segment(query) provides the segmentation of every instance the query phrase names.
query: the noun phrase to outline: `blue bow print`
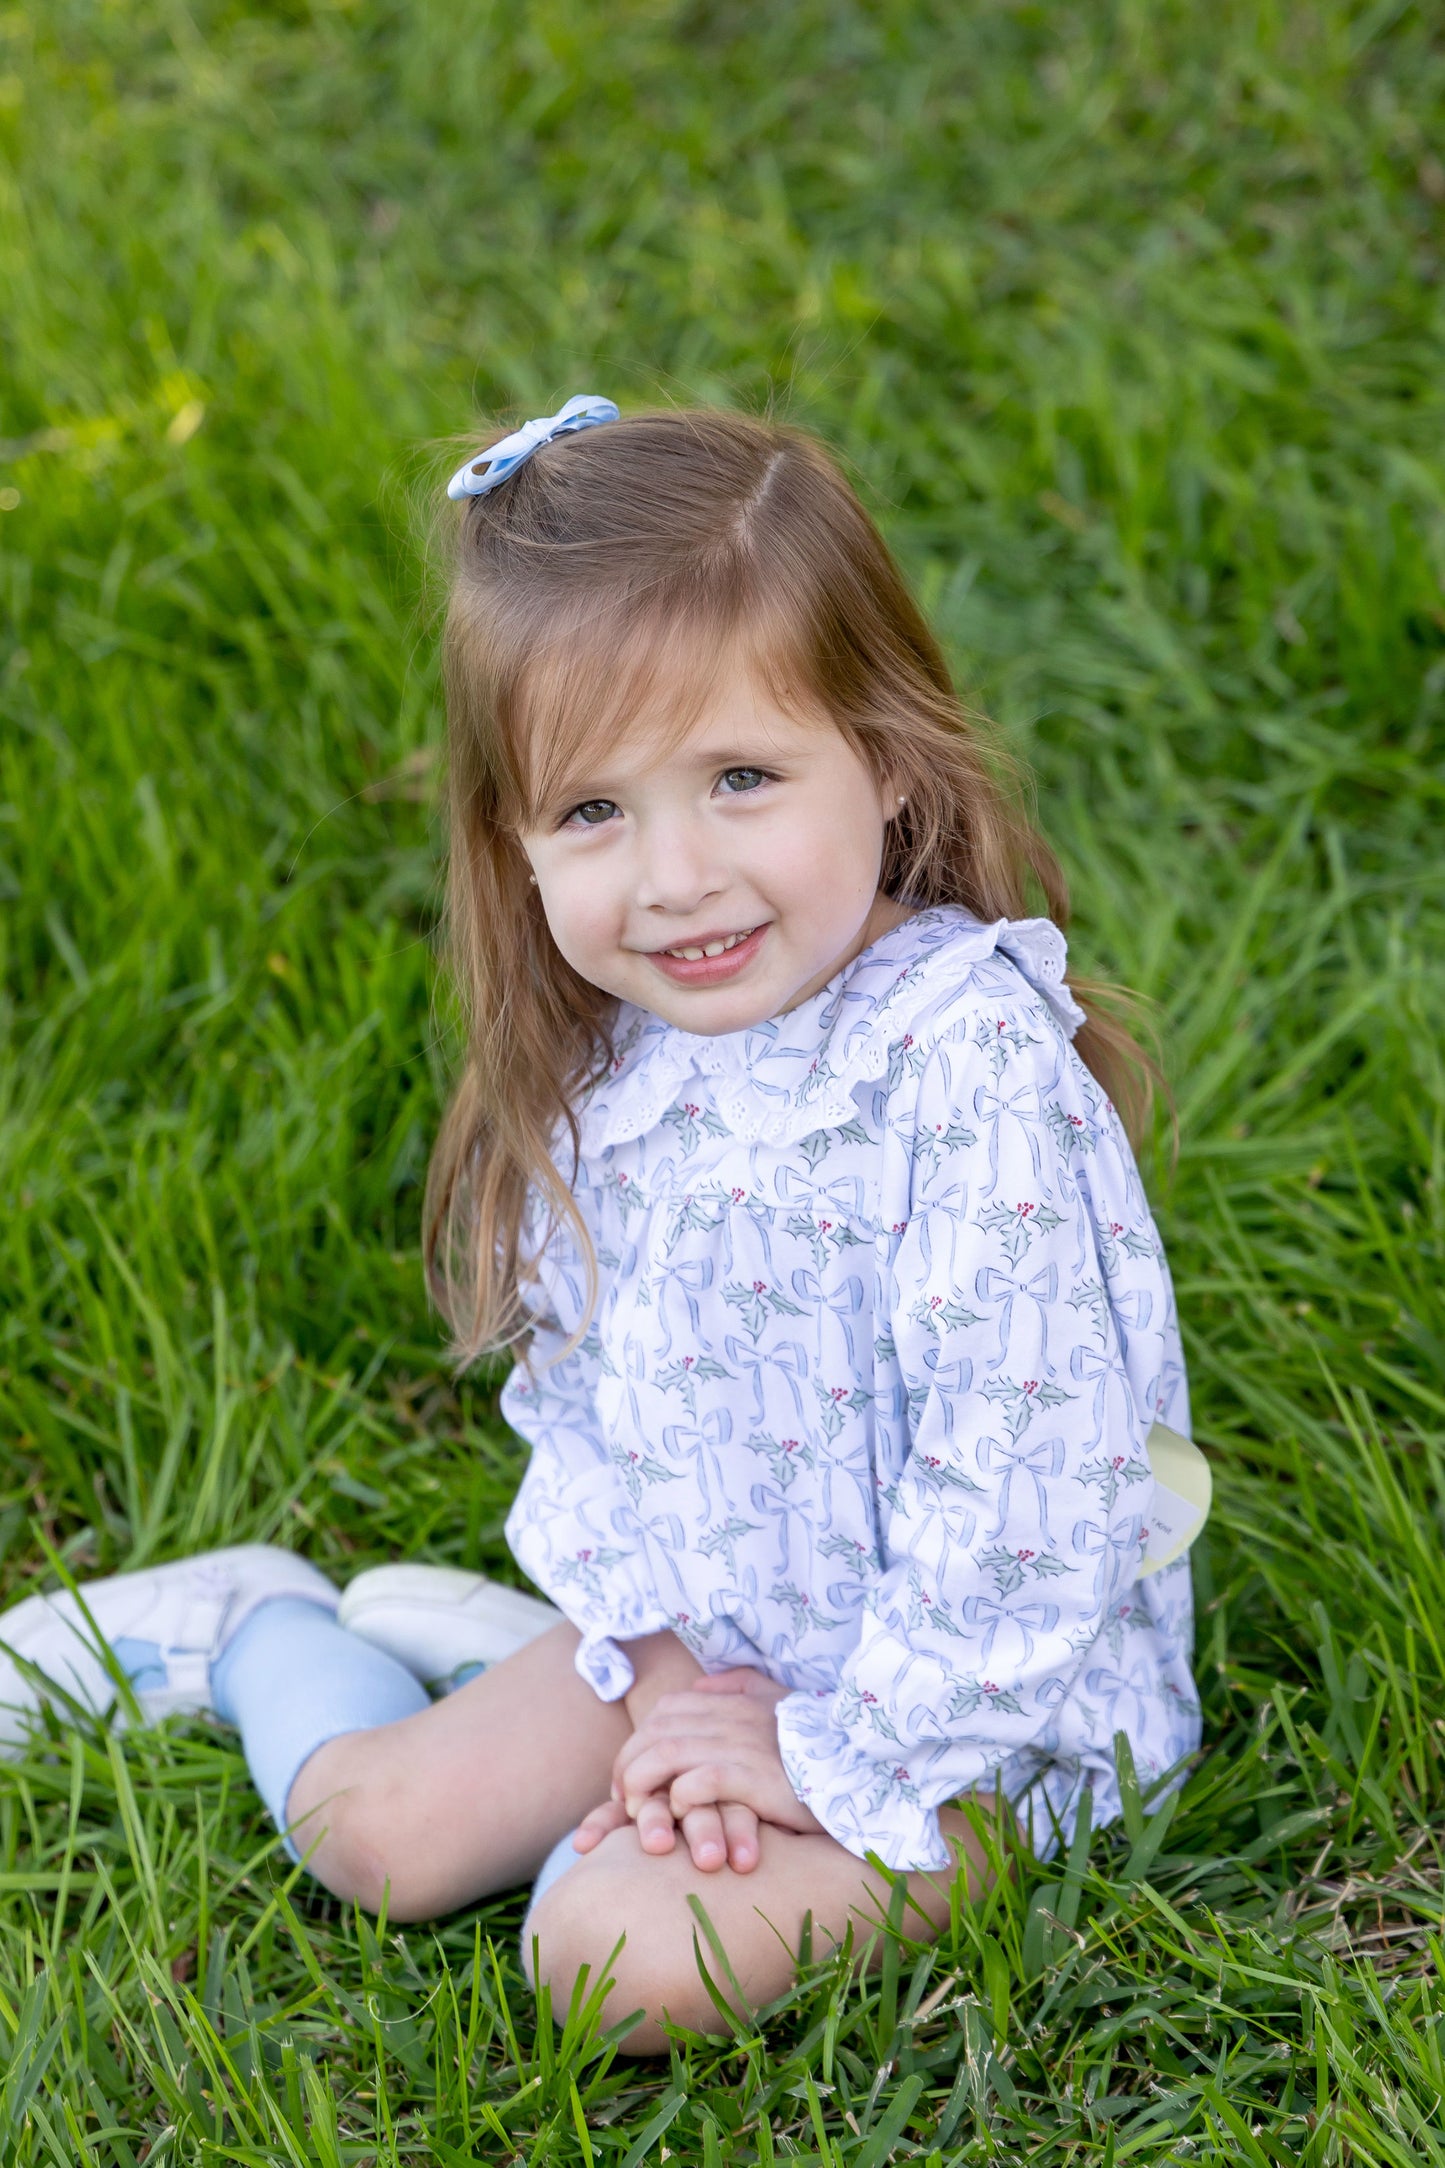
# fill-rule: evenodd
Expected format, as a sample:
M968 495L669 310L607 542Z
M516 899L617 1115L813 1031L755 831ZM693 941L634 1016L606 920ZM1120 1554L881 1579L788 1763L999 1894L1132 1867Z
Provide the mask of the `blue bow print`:
M620 418L618 408L611 400L595 395L575 395L555 415L528 420L519 429L463 465L448 482L447 495L453 500L486 494L505 481L539 449L557 437Z

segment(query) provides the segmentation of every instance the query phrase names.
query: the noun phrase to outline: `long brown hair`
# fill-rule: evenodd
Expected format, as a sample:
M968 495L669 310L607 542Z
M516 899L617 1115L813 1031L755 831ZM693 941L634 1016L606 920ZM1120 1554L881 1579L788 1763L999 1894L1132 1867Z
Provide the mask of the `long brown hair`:
M449 949L469 1032L464 1067L432 1155L424 1214L428 1280L465 1359L519 1340L530 1322L518 1283L559 1214L570 1222L589 1265L589 1302L596 1302L596 1262L554 1148L563 1135L578 1149L575 1106L611 1061L616 1001L576 973L554 946L518 839L561 794L583 748L591 758L645 718L680 736L720 670L742 662L782 706L829 717L879 778L892 778L907 804L886 829L883 891L913 907L960 904L984 921L1027 915L1037 901L1063 927L1068 894L1056 859L1025 813L1019 776L953 688L943 657L876 528L824 447L801 431L719 410L638 414L552 442L492 493L464 503L443 641L449 756ZM1073 981L1091 1013L1074 1044L1137 1138L1148 1118L1154 1067L1098 989Z

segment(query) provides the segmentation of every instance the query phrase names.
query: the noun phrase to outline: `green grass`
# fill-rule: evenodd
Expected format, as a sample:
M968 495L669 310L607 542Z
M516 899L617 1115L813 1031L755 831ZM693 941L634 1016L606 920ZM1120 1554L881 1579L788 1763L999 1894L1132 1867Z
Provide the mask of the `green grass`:
M0 1047L0 1566L7 1598L45 1581L47 1542L78 1576L237 1538L277 1538L338 1571L396 1553L502 1567L501 1518L518 1469L486 1376L454 1382L421 1293L417 1204L449 1051L432 956L439 843L424 751L439 735L433 642L408 510L421 444L499 402L538 412L574 389L779 406L845 450L977 696L1028 758L1077 893L1075 955L1158 998L1180 1115L1179 1161L1153 1166L1219 1505L1197 1559L1207 1750L1171 1821L1110 1832L1063 1872L1028 1866L928 1952L894 1940L871 1980L825 1964L746 2036L679 2039L666 2066L625 2064L580 2013L562 2035L532 2008L514 1960L519 1898L401 1935L322 1900L279 1859L229 1734L202 1726L56 1739L0 1778L0 2160L21 2163L523 2163L942 2162L1441 2163L1445 1816L1445 875L1445 50L1438 11L1389 0L953 0L632 0L270 0L52 0L0 14Z

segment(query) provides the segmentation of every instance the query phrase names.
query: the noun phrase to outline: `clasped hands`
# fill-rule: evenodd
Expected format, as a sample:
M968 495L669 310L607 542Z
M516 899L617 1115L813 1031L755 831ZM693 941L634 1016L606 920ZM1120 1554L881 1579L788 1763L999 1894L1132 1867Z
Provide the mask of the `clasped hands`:
M768 1822L799 1833L817 1832L822 1826L793 1790L779 1755L775 1710L788 1690L749 1668L698 1677L684 1689L662 1694L639 1721L614 1763L611 1797L586 1815L573 1838L578 1853L590 1852L610 1833L634 1821L642 1851L659 1855L673 1851L679 1828L697 1869L714 1873L727 1864L740 1873L752 1872L759 1860L759 1823Z

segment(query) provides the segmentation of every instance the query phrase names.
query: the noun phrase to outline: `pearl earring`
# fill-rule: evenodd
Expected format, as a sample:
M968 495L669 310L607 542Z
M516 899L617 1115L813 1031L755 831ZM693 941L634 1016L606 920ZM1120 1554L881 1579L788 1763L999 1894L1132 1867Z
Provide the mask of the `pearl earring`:
M529 878L530 885L536 885L536 876L532 874Z

